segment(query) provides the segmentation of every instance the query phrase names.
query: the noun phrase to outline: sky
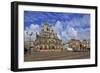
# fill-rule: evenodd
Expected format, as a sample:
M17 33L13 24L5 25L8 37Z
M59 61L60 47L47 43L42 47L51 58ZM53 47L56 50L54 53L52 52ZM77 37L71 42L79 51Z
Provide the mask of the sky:
M45 25L43 24L47 22L54 31L56 33L57 33L58 38L62 40L64 42L66 42L71 39L85 40L83 39L89 40L90 38L90 14L78 13L66 13L58 12L60 13L56 12L41 12L37 11L39 12L35 11L24 11L24 35L25 41L29 40L29 35L32 31L33 33L31 37L32 40L35 40L36 38L36 33L37 31L38 35L41 30L41 26ZM27 33L28 31L28 35Z

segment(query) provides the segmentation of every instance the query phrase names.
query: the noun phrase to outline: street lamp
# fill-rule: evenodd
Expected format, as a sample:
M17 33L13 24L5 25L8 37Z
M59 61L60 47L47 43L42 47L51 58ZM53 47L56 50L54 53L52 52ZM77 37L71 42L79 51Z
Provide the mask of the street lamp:
M29 35L29 51L28 49L29 53L30 55L31 53L31 37L33 33L34 32L29 32L31 33L27 32L27 35Z

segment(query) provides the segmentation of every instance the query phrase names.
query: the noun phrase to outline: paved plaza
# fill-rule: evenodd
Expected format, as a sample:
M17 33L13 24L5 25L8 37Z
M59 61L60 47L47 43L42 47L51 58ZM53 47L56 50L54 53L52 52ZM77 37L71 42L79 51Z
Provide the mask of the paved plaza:
M45 51L43 52L33 52L30 54L28 54L28 53L24 55L24 60L25 62L36 61L40 61L53 60L67 60L80 59L86 59L90 58L90 52L73 52L69 51L71 52L67 51L60 51L62 52L58 51L47 51L49 52Z

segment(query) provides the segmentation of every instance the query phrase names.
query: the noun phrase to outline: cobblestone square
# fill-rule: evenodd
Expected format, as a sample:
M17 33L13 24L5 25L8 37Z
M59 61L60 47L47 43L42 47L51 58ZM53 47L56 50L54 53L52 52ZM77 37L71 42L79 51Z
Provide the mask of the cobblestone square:
M51 52L34 52L31 54L25 54L24 56L24 60L25 62L36 61L40 61L53 60L67 60L80 59L89 59L90 57L90 52L70 52L66 51L58 52L53 51Z

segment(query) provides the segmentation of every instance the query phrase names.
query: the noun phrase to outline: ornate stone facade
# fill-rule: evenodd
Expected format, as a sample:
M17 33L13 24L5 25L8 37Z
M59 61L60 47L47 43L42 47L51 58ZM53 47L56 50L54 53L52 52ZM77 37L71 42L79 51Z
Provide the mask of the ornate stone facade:
M73 51L89 51L90 49L90 42L87 40L80 41L75 39L71 39L68 43L69 46L67 47L73 48Z
M53 29L51 29L49 25L47 24L49 23L45 23L41 30L41 31L38 35L36 32L36 39L34 43L34 48L33 49L37 51L59 51L63 50L62 40L61 40L58 38L56 33L54 33Z
M70 48L73 48L73 51L80 51L80 47L81 43L80 41L75 39L71 39L68 43Z
M83 40L81 46L81 50L84 51L90 51L90 40Z

